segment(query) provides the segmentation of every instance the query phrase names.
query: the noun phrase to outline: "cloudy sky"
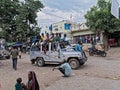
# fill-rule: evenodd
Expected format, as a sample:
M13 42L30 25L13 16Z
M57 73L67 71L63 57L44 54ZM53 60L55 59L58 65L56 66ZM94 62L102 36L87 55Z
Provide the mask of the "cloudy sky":
M62 20L70 20L70 16L71 18L72 16L71 20L74 22L76 22L80 23L85 22L84 15L86 14L86 10L87 11L94 5L96 5L97 1L98 0L41 0L41 1L44 5L45 6L42 10L42 11L38 13L38 19L37 17L39 25L40 26L48 26L53 23L58 22ZM120 1L120 0L117 0L119 1Z

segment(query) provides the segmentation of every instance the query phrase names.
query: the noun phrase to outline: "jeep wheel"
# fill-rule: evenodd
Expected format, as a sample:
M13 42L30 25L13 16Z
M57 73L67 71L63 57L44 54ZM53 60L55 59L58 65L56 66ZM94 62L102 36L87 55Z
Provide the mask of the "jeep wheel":
M75 58L71 58L69 61L69 63L72 69L74 69L74 70L79 68L80 65L78 60Z
M43 59L44 58L37 58L37 62L36 60L38 66L41 67L45 65L45 63Z

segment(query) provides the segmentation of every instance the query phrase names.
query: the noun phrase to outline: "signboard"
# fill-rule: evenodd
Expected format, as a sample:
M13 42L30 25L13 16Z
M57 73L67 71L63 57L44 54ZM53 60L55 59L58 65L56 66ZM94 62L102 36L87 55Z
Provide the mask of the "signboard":
M71 28L71 24L65 23L64 26L65 30L70 30Z

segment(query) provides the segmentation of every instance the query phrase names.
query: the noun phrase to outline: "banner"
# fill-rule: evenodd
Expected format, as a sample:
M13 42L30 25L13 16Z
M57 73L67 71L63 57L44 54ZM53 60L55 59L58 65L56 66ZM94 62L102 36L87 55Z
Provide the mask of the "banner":
M52 25L50 25L49 28L50 31L52 31Z
M64 26L65 30L70 30L71 28L71 24L65 23Z
M119 18L119 2L118 4L117 0L112 0L111 7L111 14L117 18L118 20Z

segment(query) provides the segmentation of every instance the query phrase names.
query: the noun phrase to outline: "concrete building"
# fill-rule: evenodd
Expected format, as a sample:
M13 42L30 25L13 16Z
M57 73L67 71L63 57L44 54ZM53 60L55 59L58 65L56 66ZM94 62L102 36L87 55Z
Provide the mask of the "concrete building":
M87 26L85 23L79 24L74 24L76 23L72 24L71 29L71 34L73 38L73 43L77 43L77 41L81 41L82 42L84 47L83 48L84 50L88 50L89 46L90 48L91 42L91 41L96 42L100 44L104 43L103 42L103 34L102 33L98 35L96 35L96 33L91 31Z
M46 28L45 32L48 33L52 33L56 34L57 33L61 33L62 35L65 34L67 35L68 40L73 41L73 43L75 43L79 40L80 40L85 44L90 44L90 41L91 37L96 41L95 39L99 38L97 36L99 35L97 35L88 28L85 23L80 24L73 22L72 23L68 20L62 20L62 21L54 23L49 27ZM102 40L102 34L100 34L99 37L100 38L99 41L101 44ZM49 28L53 28L52 29L50 32Z
M67 39L70 40L72 39L71 30L71 24L69 20L62 20L62 21L54 23L49 27L46 28L45 32L48 33L52 33L56 34L57 33L61 33L62 37L65 33L67 35ZM52 29L50 32L49 28L53 28Z
M92 39L96 39L97 36L99 36L94 33L96 32L93 32L87 27L85 23L80 24L72 25L72 27L71 32L73 37L73 41L77 41L83 39L81 38L86 38L86 41L83 42L87 43L90 43L90 40L88 39L94 38ZM99 34L100 40L99 42L102 42L101 34L100 36Z

